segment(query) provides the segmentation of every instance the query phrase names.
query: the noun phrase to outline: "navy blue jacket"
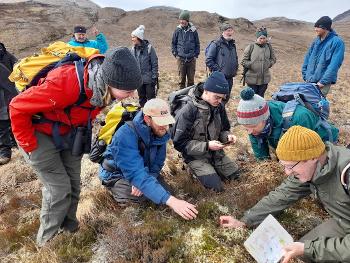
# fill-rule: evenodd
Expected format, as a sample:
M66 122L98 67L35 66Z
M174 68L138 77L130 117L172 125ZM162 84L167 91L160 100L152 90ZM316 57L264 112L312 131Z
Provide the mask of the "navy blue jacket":
M162 168L166 157L166 145L171 136L168 133L162 137L157 137L152 134L151 128L146 125L143 119L144 116L141 110L135 117L133 121L135 129L139 135L137 135L133 128L126 124L119 128L113 136L111 144L107 148L103 158L109 160L109 164L117 168L117 172L111 172L107 171L100 166L99 177L103 180L109 180L113 178L122 177L128 181L137 188L149 199L158 204L165 204L171 194L163 188L157 179ZM144 156L141 155L139 149L139 136L140 136L145 146Z
M235 42L234 40L227 41L221 36L218 40L212 41L208 48L208 52L207 52L205 61L206 65L210 70L211 72L215 71L219 71L223 73L227 79L236 76L237 71L238 67L238 59Z
M338 71L342 63L344 58L345 46L343 41L332 28L331 30L323 41L318 37L313 41L308 51L305 56L304 61L302 68L302 74L304 81L316 83L319 82L324 85L336 83Z
M200 53L200 45L198 33L196 29L191 22L188 26L185 30L181 25L177 26L177 27L173 34L172 41L172 53L175 57L178 56L186 61L188 61L194 58L195 56L197 59Z

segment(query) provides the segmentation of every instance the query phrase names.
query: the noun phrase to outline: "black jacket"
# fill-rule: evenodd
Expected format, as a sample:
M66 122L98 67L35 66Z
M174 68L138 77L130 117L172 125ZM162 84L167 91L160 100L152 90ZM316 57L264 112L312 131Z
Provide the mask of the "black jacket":
M172 137L175 149L182 153L186 163L187 163L193 160L206 159L216 157L220 158L224 155L224 151L210 151L208 148L208 142L212 140L217 140L223 142L227 142L227 138L230 129L230 125L224 105L222 104L216 107L211 106L201 98L203 91L203 84L200 83L189 91L189 95L192 99L177 113L175 119L176 121L172 129Z

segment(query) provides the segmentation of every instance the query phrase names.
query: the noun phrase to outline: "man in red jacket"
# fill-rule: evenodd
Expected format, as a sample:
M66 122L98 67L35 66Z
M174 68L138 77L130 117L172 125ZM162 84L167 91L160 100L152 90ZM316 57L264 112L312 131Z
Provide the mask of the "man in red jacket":
M20 148L29 164L35 169L39 178L43 185L42 193L43 197L40 219L40 226L37 236L37 245L42 246L56 234L60 229L72 232L78 230L78 222L76 215L80 192L80 179L82 152L73 152L76 143L84 144L84 140L78 141L79 130L88 130L92 121L107 103L106 98L114 97L118 101L133 95L135 90L142 84L141 74L138 64L128 48L120 47L109 51L104 59L101 55L89 59L84 71L84 87L86 95L84 102L78 105L77 101L81 96L80 88L75 66L70 64L59 67L50 71L44 81L20 94L10 102L10 115L12 123L13 132ZM33 115L40 116L39 121L34 121Z

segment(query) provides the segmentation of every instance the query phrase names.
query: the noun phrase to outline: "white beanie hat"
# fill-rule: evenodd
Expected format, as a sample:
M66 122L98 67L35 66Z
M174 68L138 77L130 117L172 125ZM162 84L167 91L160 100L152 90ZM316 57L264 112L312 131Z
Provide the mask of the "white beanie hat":
M141 25L135 29L131 34L132 36L136 36L138 38L142 40L144 40L144 34L145 26L143 25Z

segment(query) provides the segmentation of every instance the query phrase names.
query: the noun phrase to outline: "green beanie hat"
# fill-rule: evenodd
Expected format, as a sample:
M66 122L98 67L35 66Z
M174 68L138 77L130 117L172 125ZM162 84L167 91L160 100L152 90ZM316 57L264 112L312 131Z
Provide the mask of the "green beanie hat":
M256 32L256 37L258 38L263 35L266 37L267 37L268 33L267 34L267 29L264 27L259 28Z
M190 17L190 12L188 10L184 10L180 12L179 18L180 20L184 20L189 21Z

